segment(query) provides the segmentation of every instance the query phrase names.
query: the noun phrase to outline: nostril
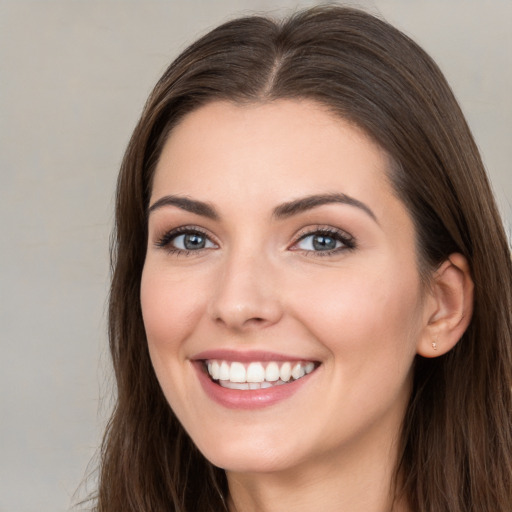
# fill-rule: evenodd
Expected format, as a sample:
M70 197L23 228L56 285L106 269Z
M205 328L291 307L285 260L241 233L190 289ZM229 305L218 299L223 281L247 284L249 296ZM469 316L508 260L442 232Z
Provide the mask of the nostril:
M248 318L239 322L238 322L240 327L247 327L252 325L255 326L260 326L266 323L267 322L264 318L260 317L251 317L253 318ZM227 324L230 322L228 322L223 318L219 316L215 319L217 323L222 324Z
M247 320L246 319L245 325L252 325L250 324L260 325L266 322L265 321L263 318L255 317L257 318L251 318Z

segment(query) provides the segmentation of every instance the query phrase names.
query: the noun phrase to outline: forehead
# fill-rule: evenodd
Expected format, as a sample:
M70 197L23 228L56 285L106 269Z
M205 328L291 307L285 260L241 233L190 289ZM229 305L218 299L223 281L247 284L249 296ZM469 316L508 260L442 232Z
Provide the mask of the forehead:
M377 209L384 196L394 194L387 178L391 163L388 155L361 130L347 121L332 114L324 107L312 101L279 100L274 102L245 105L222 102L210 103L189 114L174 128L165 144L157 166L153 182L152 201L162 194L193 194L196 198L211 201L239 198L241 202L256 201L260 204L280 201L307 194L340 192L373 203Z

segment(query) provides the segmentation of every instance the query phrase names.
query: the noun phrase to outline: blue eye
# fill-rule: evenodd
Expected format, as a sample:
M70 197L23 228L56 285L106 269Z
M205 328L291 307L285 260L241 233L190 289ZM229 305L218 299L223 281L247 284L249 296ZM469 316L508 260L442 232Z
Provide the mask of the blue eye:
M181 234L173 238L170 242L176 249L189 251L216 247L204 234L193 232L191 233Z
M322 252L328 254L346 249L351 249L356 246L352 237L340 231L331 231L318 230L307 234L303 235L294 246L294 250L300 250L304 251L321 253Z
M182 253L187 253L193 251L199 251L205 249L217 248L217 246L207 235L196 229L184 228L178 228L177 230L173 230L163 235L163 237L155 244L159 247L166 248L169 252Z

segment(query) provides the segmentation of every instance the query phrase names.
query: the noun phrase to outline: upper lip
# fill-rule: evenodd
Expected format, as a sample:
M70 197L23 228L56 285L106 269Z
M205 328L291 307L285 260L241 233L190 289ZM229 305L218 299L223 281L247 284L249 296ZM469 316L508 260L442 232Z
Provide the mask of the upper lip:
M289 355L266 351L246 351L223 349L210 349L194 355L189 359L198 361L203 360L218 360L244 362L249 362L282 361L317 361L308 357L302 357L294 355Z

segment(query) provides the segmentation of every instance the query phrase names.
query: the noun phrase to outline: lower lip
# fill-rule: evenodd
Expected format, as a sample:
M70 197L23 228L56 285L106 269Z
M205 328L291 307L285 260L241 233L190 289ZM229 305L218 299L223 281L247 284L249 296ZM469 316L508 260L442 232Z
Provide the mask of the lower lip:
M257 409L267 407L277 403L290 397L298 391L310 378L316 371L302 377L288 384L276 385L270 388L251 390L236 390L223 387L211 380L209 376L204 370L203 363L199 362L194 362L194 366L198 375L201 384L205 392L212 400L225 407L233 409Z

